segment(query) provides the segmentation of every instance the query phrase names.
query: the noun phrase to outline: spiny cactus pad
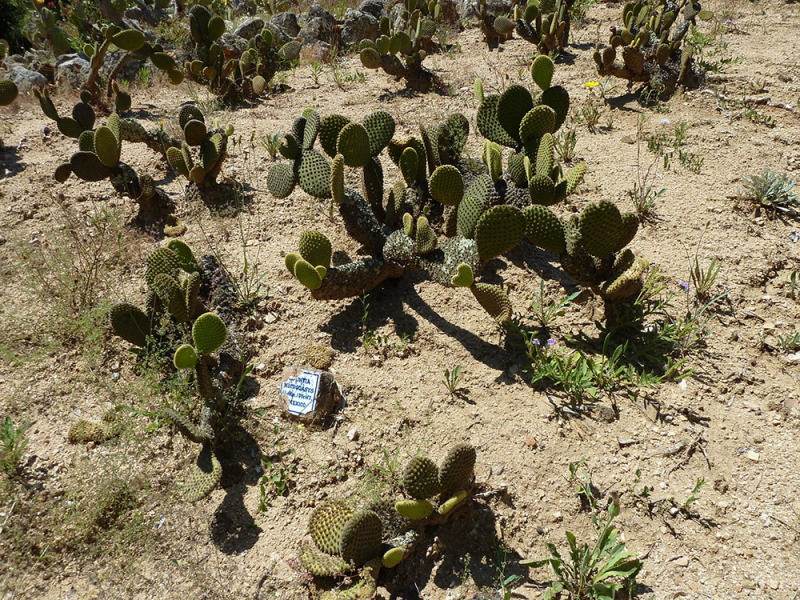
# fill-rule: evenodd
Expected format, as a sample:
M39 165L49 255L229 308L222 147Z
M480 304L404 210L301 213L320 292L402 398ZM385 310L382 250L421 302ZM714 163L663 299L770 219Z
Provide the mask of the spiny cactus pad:
M434 461L427 457L423 456L415 456L408 463L406 467L403 479L403 485L405 490L412 498L419 499L429 498L437 494L440 488L439 479L439 471L437 466Z
M186 499L190 502L194 502L199 500L210 494L220 481L222 473L222 468L221 464L213 452L210 444L205 444L197 458L196 462L187 479L184 492Z
M475 240L477 244L478 252L482 260L487 261L504 253L515 247L524 236L526 223L524 215L518 208L508 205L499 205L491 208L481 216L475 230Z
M198 357L194 347L188 344L182 344L176 351L174 355L173 362L177 369L193 369L197 363Z
M442 490L442 494L447 495L467 488L471 481L473 475L476 458L476 450L470 443L461 443L454 446L450 449L440 465L440 481Z
M299 183L302 189L309 194L318 198L331 198L331 192L330 184L331 180L331 167L321 154L312 149L303 151L297 169L297 174Z
M322 284L322 279L315 267L305 260L301 258L294 263L294 275L302 285L311 290L318 289Z
M312 513L309 524L309 528L312 538L319 549L328 554L337 555L341 553L340 543L342 531L348 520L355 514L355 510L347 500L341 499L334 499L323 502Z
M374 157L378 155L389 143L394 135L396 126L392 115L384 111L376 111L366 116L363 121L363 127L368 132L369 141L370 155Z
M286 163L280 163L273 166L269 171L267 177L267 186L270 193L277 198L285 198L289 196L294 189L296 182L292 166Z
M369 136L365 128L361 124L350 122L340 131L337 142L337 152L342 154L344 157L345 164L351 167L362 167L366 166L372 155L370 151L370 141Z
M434 510L434 505L429 501L416 499L414 500L402 500L395 503L395 508L399 514L411 520L418 520L426 518L432 514Z
M583 240L583 245L587 252L602 259L606 259L616 250L622 226L622 216L616 205L608 201L602 201L588 205L581 215L578 226Z
M520 134L520 125L524 116L534 107L533 100L529 91L521 85L516 84L509 87L499 98L497 108L497 117L501 125L508 135L514 139L517 144L521 143Z
M151 333L150 319L141 309L127 302L121 302L112 306L110 313L110 319L112 328L116 334L135 346L144 347L147 342L147 338Z
M500 323L510 320L512 315L513 311L510 301L502 288L493 285L482 283L474 283L470 288L473 294L480 304L494 319Z
M543 206L533 205L525 208L524 213L526 224L525 235L531 243L549 252L560 254L566 251L566 244L562 222L551 210Z
M380 550L382 541L382 523L377 514L368 510L361 510L351 517L344 526L341 533L340 546L341 557L346 561L353 562L357 567L382 554Z
M7 79L2 79L0 82L0 106L6 106L14 102L18 95L18 89L15 83Z
M417 252L421 255L423 255L433 251L437 247L438 241L435 231L431 227L426 217L420 216L417 222L416 235L415 241Z
M209 313L202 314L195 322L192 329L192 336L197 352L202 355L212 353L221 347L224 343L227 337L227 329L223 321L214 313Z
M540 89L544 91L549 89L554 71L554 64L551 58L545 55L539 55L533 60L531 67L531 75L532 79Z
M343 574L352 569L352 565L337 555L334 555L324 552L312 544L306 543L300 547L298 558L303 567L311 574L322 577L338 575Z
M88 442L102 443L111 437L108 423L100 423L83 420L80 420L72 424L69 430L67 438L70 444L84 444Z
M451 280L452 284L457 287L470 287L474 282L474 275L471 267L464 263L458 264L458 273Z
M467 494L465 490L459 490L453 495L449 498L440 504L438 511L442 515L446 515L450 512L457 506L465 499Z
M322 233L315 231L306 231L301 234L299 245L300 256L315 267L323 265L326 269L330 267L332 254L332 247L328 238Z
M337 150L338 138L341 131L351 120L341 115L329 115L321 119L318 130L318 135L320 143L323 149L328 156L333 157L337 154Z

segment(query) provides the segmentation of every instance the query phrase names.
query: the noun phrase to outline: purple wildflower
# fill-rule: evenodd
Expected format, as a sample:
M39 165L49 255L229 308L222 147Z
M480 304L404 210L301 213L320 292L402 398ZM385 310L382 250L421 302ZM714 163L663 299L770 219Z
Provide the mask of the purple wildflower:
M542 344L538 338L534 338L531 343L534 345L538 346Z
M678 285L683 288L685 292L688 292L689 290L689 284L685 282L678 282Z
M546 343L549 346L555 345L556 344L556 340L553 338L549 338Z

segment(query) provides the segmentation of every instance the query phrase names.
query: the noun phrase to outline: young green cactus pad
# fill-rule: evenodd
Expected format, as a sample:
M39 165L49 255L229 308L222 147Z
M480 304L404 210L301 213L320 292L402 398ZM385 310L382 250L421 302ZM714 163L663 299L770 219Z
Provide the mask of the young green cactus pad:
M192 336L197 350L200 355L209 354L220 348L227 338L227 329L223 321L215 313L205 313L199 317L195 322L192 329Z
M405 490L412 498L419 499L423 499L431 497L437 494L440 488L439 479L439 471L437 466L430 458L422 456L416 456L407 463L403 479L403 486Z
M467 488L473 476L475 462L477 457L475 448L471 444L465 443L460 443L451 448L443 460L439 470L439 478L441 486L441 493L446 496Z
M695 86L699 83L701 74L693 65L693 46L682 43L691 26L696 24L696 18L709 19L713 17L712 12L702 10L698 2L665 2L661 0L644 0L640 2L627 2L623 8L622 27L612 27L608 46L601 51L599 43L593 55L599 75L611 75L635 82L640 82L662 94L671 94L677 85ZM622 48L622 62L617 62L618 48ZM683 8L682 19L678 18Z
M112 436L112 426L108 423L81 420L71 424L67 437L70 444L84 444L88 442L103 443Z
M210 444L204 444L197 458L194 466L186 480L184 491L184 495L187 501L191 502L195 502L205 497L212 492L219 483L222 475L222 466L212 449Z

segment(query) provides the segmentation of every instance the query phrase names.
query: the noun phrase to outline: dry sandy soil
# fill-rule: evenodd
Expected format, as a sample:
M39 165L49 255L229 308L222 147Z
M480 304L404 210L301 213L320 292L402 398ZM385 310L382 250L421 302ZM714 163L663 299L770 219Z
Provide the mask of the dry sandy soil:
M398 137L415 133L419 125L461 110L474 124L473 80L480 75L488 92L500 91L526 74L532 48L518 37L489 54L476 28L452 35L461 52L432 55L426 61L452 93L409 94L380 71L337 88L327 66L316 86L306 65L287 75L289 89L255 105L209 115L244 136L225 164L223 179L245 183L248 199L239 213L183 202L183 185L153 153L128 144L123 160L152 174L178 203L188 242L198 255L215 251L233 274L257 267L263 287L253 318L239 318L237 335L254 369L225 429L221 450L226 469L221 488L194 505L182 501L179 488L197 450L157 414L170 403L190 412L194 398L178 378L137 364L122 341L110 334L102 314L109 301L144 298L144 256L165 242L131 226L132 203L114 196L109 183L54 182L53 169L75 150L29 97L2 111L5 149L0 177L0 414L31 423L18 480L4 482L0 499L0 598L295 598L313 594L294 560L313 506L327 497L390 495L394 489L386 471L422 451L438 461L452 444L465 440L477 447L476 496L452 523L432 529L401 574L382 574L380 594L441 600L495 595L503 578L519 574L513 597L541 598L550 573L518 566L519 559L543 557L547 540L565 547L565 529L592 543L595 530L569 476L569 465L584 458L603 511L608 491L622 492L622 512L616 523L628 547L645 557L637 591L639 598L797 598L800 591L800 416L799 363L778 341L796 335L800 312L786 278L800 266L795 219L773 217L739 196L742 178L768 168L789 173L800 164L798 113L782 107L758 105L755 110L774 119L774 127L751 121L743 109L720 104L703 90L676 93L659 111L639 105L622 81L612 81L605 103L583 83L597 79L591 55L595 40L619 17L621 4L594 5L554 77L572 96L573 116L589 103L603 112L594 132L577 122L576 159L588 162L586 181L568 203L575 208L606 198L630 211L628 192L656 158L636 139L638 121L647 135L689 124L683 150L703 157L699 174L686 169L673 155L669 171L657 160L649 184L665 192L631 246L663 274L668 289L678 291L672 315L698 310L693 293L683 294L677 282L689 281L689 255L705 266L718 257L721 267L712 295L728 294L711 308L707 343L686 354L693 376L614 397L619 417L605 423L588 410L582 417L557 416L547 396L563 402L557 392L529 384L523 351L513 347L468 292L443 289L415 271L369 294L366 327L381 338L377 347L363 348L361 301L316 302L282 265L304 230L315 228L329 236L336 250L357 257L360 248L345 233L339 217L298 189L287 200L276 200L265 189L271 159L259 139L286 130L304 106L357 119L378 108L396 116ZM753 93L796 108L800 92L800 15L796 4L736 1L709 6L731 22L707 49L735 58L706 83L735 99ZM277 399L282 367L303 362L309 343L327 345L334 351L333 368L348 404L325 428L307 429L285 419ZM489 266L494 278L512 284L515 310L525 316L544 275L550 301L565 296L558 260L524 244ZM133 116L174 129L179 105L193 99L188 87L133 89ZM100 419L109 408L120 414L123 433L101 445L71 446L66 438L70 424L81 418ZM596 340L601 307L593 300L570 307L551 330L555 339L584 332ZM281 497L267 484L261 511L262 456L290 471L289 494ZM442 383L444 371L459 365L464 376L457 395L450 397ZM343 58L339 67L352 75L362 70L356 55ZM61 92L54 99L63 113L76 101L75 93ZM84 290L99 308L74 310ZM686 510L677 510L691 495L698 478L706 481ZM482 138L471 134L468 153L479 156ZM397 169L384 158L389 183L400 178ZM684 450L673 455L668 449L683 440ZM106 226L86 226L92 214ZM77 252L97 248L96 257Z

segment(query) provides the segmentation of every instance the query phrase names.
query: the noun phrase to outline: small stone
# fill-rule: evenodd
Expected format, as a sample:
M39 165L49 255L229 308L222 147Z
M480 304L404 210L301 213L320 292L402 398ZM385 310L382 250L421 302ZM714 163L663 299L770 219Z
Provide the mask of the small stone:
M761 412L761 408L759 405L752 402L744 401L743 403L744 407L756 413L756 414L760 414Z
M689 558L685 556L680 556L682 557L679 557L674 561L677 566L684 567L688 567L688 566L690 562Z
M353 427L348 431L347 436L350 441L355 441L358 439L359 435L357 428Z
M264 321L268 324L274 323L277 319L277 318L273 313L269 313L265 316Z
M618 443L621 447L625 447L630 446L636 443L636 440L631 438L617 438Z
M757 452L751 450L746 453L746 457L750 460L754 462L759 462L760 458L760 454Z
M563 520L563 516L561 512L557 511L552 514L552 522L557 523L562 521Z
M533 434L528 434L526 441L527 446L532 449L536 449L538 446L538 442L536 438Z

